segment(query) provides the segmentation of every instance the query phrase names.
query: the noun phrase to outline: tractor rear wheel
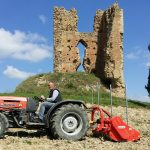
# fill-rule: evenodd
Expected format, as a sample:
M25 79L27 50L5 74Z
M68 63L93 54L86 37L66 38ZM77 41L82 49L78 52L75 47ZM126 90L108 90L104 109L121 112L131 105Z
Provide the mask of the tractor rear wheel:
M0 113L0 138L3 138L5 133L7 130L9 125L8 120L6 116L4 114Z
M82 139L85 135L88 129L88 120L87 115L84 109L82 109L79 105L69 104L68 105L64 105L57 109L52 116L50 123L51 128L51 132L54 138L61 139L74 140L78 140Z

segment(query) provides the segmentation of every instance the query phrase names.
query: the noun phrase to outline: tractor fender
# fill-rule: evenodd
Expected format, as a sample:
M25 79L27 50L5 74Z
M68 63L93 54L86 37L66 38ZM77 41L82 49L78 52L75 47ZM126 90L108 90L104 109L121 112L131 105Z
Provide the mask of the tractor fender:
M51 107L48 111L46 115L46 122L45 120L46 124L46 127L49 128L50 122L51 117L52 115L55 111L55 110L63 105L70 104L68 103L72 104L76 104L80 106L83 106L85 110L86 108L87 110L87 108L84 102L80 100L65 100L58 102Z

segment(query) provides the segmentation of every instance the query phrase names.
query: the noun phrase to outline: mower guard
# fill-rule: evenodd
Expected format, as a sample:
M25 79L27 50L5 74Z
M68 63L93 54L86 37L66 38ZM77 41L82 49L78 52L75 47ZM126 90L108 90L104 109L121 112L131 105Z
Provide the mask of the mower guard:
M97 125L93 130L93 134L94 132L103 133L105 135L110 136L108 137L114 141L120 142L135 141L136 141L140 139L140 135L139 131L136 130L129 126L118 116L111 117L109 113L109 112L106 111L102 109L98 106L94 106L92 107L91 122L92 123L91 125L95 123L94 120L95 117L94 116L96 111L99 112L100 116L99 123L97 120ZM105 113L108 117L106 119L104 116Z

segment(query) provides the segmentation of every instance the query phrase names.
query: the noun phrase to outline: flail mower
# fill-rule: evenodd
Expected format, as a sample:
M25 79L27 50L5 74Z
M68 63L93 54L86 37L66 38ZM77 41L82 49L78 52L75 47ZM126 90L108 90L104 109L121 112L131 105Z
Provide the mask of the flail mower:
M113 141L120 142L125 142L132 141L134 142L139 140L140 138L140 132L134 129L128 125L128 101L126 97L126 117L127 123L126 123L122 120L120 116L113 116L112 113L112 89L110 84L110 91L111 109L111 114L107 111L103 109L98 105L96 105L91 107L91 119L90 124L92 131L94 135L102 135L107 137ZM99 102L99 96L98 98L98 104ZM98 118L97 118L96 114L97 115L98 113Z
M93 134L101 133L101 134L110 138L111 140L119 142L137 141L140 139L140 135L139 131L136 130L126 124L121 118L122 117L117 116L111 117L110 113L103 109L98 106L94 106L90 109L92 109L91 118L91 126ZM99 120L98 118L95 122L95 113L98 112L99 114Z

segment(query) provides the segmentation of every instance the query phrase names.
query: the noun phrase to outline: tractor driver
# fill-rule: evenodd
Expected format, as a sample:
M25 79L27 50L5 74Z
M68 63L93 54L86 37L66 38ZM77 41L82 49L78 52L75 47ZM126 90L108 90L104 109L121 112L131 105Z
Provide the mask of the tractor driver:
M37 121L38 122L43 122L44 114L46 108L50 109L48 108L50 108L56 103L62 100L61 94L59 90L58 90L53 82L49 82L48 84L49 92L49 97L47 98L45 98L42 94L41 99L43 101L45 101L41 103L39 110L39 117Z

